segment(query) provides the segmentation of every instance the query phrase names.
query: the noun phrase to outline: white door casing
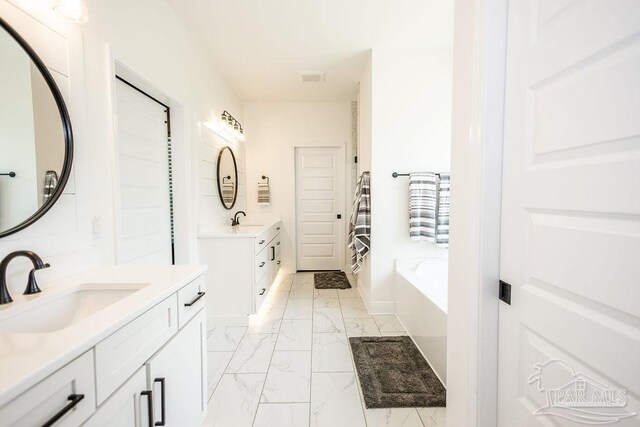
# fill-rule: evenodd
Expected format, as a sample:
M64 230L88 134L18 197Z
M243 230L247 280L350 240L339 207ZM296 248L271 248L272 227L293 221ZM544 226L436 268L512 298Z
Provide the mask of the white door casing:
M611 421L621 418L620 426L640 424L640 287L640 87L640 2L633 0L590 1L518 0L509 2L507 57L501 243L501 279L511 284L511 306L500 302L499 349L498 422L499 426L580 425L598 418ZM585 386L586 399L590 401L592 388L626 389L627 406L616 408L589 407L568 408L548 400L559 389Z
M168 155L167 113L165 107L116 79L117 112L116 117L117 141L117 208L116 258L119 264L139 263L150 264L172 264Z
M344 186L344 162L342 149L337 147L299 147L295 149L296 164L296 248L297 270L341 270L344 263L344 231L343 223L345 219L343 190ZM339 214L342 218L338 219Z

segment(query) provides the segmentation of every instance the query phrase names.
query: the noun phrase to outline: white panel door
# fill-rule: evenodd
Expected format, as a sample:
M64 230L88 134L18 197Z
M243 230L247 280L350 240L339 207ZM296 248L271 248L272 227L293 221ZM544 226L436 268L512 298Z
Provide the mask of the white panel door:
M500 302L498 419L500 427L605 424L619 421L622 426L640 426L640 294L640 2L636 0L514 0L509 2L501 255L501 279L511 284L511 306Z
M119 191L117 215L118 230L117 243L117 259L119 264L172 264L172 256L169 187L167 114L164 107L117 79L117 119L118 159L118 175Z
M342 193L344 185L344 165L340 148L328 147L324 148L296 148L296 226L297 270L341 270L344 264L343 257L343 219L339 219L338 215L343 216L343 200Z

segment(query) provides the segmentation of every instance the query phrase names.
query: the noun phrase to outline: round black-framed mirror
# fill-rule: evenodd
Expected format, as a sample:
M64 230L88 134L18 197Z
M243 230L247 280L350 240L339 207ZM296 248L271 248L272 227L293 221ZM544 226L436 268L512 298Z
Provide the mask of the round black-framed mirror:
M27 228L44 216L59 199L70 177L73 159L73 136L70 118L64 99L49 70L30 45L7 22L0 18L0 62L5 72L3 77L8 78L3 88L0 84L0 103L7 109L11 109L13 122L0 121L0 150L4 163L0 163L0 193L5 193L0 199L0 239Z
M238 175L236 159L232 149L228 146L224 146L219 152L217 162L217 180L218 192L221 203L225 209L229 210L233 208L237 200L238 188Z

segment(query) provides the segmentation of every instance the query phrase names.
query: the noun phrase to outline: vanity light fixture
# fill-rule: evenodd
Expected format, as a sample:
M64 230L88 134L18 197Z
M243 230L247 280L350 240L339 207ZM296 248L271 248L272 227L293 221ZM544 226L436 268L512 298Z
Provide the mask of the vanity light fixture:
M224 110L222 114L220 119L223 132L227 133L237 140L244 141L245 139L242 126L240 122L231 115L228 111Z
M69 20L75 23L85 23L89 20L88 11L86 0L54 0L53 5L53 10L60 15Z

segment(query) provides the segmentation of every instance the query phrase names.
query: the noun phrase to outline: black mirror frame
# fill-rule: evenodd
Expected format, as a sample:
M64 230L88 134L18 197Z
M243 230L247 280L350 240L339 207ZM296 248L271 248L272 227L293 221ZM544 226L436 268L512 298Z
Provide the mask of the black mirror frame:
M57 106L62 124L65 147L65 152L64 161L57 187L49 199L34 213L23 222L7 230L0 230L0 238L8 236L29 227L45 215L57 201L61 196L70 176L73 160L73 136L70 118L66 105L61 93L52 76L43 62L31 47L7 22L0 18L0 27L10 34L29 56L45 80L53 96Z
M221 203L225 209L230 210L234 207L237 200L238 190L238 174L237 165L234 153L230 146L224 146L219 152L217 161L216 174L217 184L219 197ZM235 188L233 201L231 205L227 207L224 201L222 193L222 185L220 177L220 167L223 154L225 150L229 150L233 160L235 176Z

